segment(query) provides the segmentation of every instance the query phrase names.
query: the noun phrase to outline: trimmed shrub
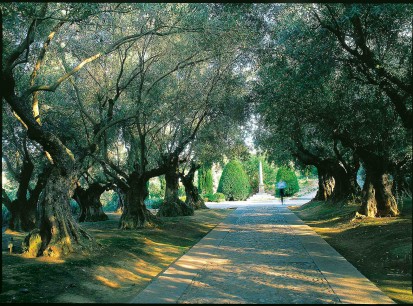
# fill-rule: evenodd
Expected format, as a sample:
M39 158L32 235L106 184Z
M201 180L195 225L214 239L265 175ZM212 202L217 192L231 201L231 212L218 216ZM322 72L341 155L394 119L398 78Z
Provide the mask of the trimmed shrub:
M199 193L204 194L213 194L213 183L212 170L211 165L207 164L204 164L198 171L198 189Z
M294 171L294 170L291 169L287 167L280 167L277 173L276 178L276 184L282 180L286 182L287 186L285 190L285 196L291 196L298 192L299 190L299 186L297 177ZM279 190L277 187L276 190L275 196L279 196Z
M225 195L222 193L216 192L218 193L213 194L211 198L210 197L210 201L215 202L220 202L225 201Z
M206 194L202 194L200 195L201 197L204 201L205 202L213 201L210 199L214 196L213 195L212 193L208 193Z
M247 199L250 194L251 189L248 177L240 161L234 160L228 163L225 167L222 173L219 184L217 192L222 193L225 195L226 200L243 200Z
M201 195L202 199L203 197L204 202L220 202L225 201L225 195L222 193L216 192L218 193L213 194L209 194Z

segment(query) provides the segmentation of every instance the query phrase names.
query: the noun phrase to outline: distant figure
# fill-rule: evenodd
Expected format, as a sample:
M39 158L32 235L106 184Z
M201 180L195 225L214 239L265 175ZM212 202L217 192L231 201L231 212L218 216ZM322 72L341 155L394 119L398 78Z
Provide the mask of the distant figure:
M282 180L281 181L277 183L277 187L279 190L282 205L284 205L284 201L285 189L287 186L286 182Z

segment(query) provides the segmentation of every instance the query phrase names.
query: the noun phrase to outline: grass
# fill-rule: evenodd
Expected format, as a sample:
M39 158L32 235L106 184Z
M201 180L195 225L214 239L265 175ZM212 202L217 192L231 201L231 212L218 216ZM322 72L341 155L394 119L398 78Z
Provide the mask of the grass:
M87 222L81 224L104 246L89 256L73 255L63 259L57 259L42 257L34 259L25 258L20 254L9 254L4 248L2 252L2 291L0 295L0 303L16 302L21 303L29 302L36 303L89 303L125 303L129 301L148 285L150 281L186 252L229 214L232 210L216 209L196 211L194 216L186 217L163 218L164 224L158 228L134 230L121 230L117 228L120 214L108 213L109 220L95 223ZM26 234L7 230L4 235L13 237L15 245L19 245L24 238Z
M401 208L401 215L397 217L352 219L359 206L355 203L339 203L311 202L299 207L288 207L294 212L352 264L364 275L374 283L386 294L396 302L413 304L412 285L412 200L406 198Z

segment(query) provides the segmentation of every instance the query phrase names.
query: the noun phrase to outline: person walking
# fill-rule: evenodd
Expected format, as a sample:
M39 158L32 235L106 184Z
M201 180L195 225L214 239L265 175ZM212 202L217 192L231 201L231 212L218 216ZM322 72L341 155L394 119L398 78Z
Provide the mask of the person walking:
M283 206L284 205L284 201L285 189L287 186L286 182L282 180L277 183L277 188L279 189L279 193L281 198L281 202Z

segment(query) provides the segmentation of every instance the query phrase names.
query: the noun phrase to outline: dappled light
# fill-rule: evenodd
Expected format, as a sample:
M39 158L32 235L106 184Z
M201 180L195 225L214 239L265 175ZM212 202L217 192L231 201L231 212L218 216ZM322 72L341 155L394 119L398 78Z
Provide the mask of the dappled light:
M252 207L246 208L239 208L231 215L233 220L222 223L199 243L173 264L132 301L142 303L149 301L160 303L166 302L191 303L343 303L367 303L375 301L389 302L380 291L299 219L286 209L270 206ZM170 288L164 295L163 288Z
M121 287L117 282L110 280L105 277L99 275L95 277L97 279L95 280L101 281L104 285L109 287L112 288L119 288Z
M252 3L230 4L226 3L50 2L0 2L2 26L2 230L2 303L233 303L282 304L327 303L413 303L413 295L405 294L412 282L412 127L412 5L405 3Z

